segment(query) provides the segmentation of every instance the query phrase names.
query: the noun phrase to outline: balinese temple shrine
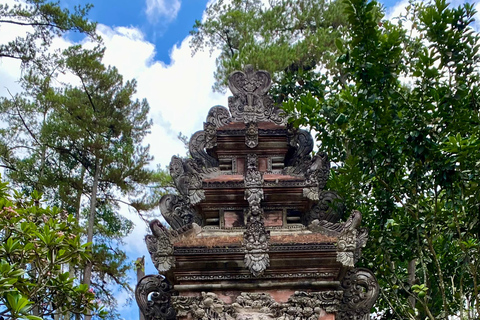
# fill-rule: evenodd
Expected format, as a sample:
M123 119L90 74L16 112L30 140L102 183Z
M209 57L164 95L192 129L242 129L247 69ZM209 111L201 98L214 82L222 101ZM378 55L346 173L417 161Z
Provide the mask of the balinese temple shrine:
M189 144L189 158L173 157L170 164L170 172L176 187L176 193L163 196L160 202L162 221L156 219L150 222L151 234L146 236L146 244L158 274L146 276L140 280L136 288L136 300L146 320L175 319L204 320L236 319L321 320L367 319L380 291L372 271L354 267L367 240L367 230L361 228L361 213L355 210L348 216L343 216L344 207L340 198L334 191L325 189L331 167L325 153L312 154L313 140L309 132L287 126L287 117L268 94L271 83L270 74L247 66L245 70L232 73L229 78L229 87L233 95L228 100L228 109L222 106L214 106L207 114L203 129L192 135Z

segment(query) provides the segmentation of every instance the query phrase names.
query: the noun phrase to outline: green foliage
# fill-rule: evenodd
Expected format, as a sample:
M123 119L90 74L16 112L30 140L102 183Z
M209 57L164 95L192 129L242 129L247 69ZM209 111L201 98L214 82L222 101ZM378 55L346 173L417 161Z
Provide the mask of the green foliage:
M374 1L353 0L345 2L349 31L337 42L342 52L337 61L341 72L333 77L315 75L305 80L313 89L300 86L296 78L279 85L279 91L293 99L283 105L293 116L294 124L308 126L316 130L321 149L327 152L338 166L329 186L342 194L349 208L360 208L370 231L370 239L362 262L375 271L383 290L377 308L384 311L384 318L407 319L444 319L454 315L475 318L480 314L480 304L478 292L479 241L478 191L480 159L478 155L480 121L479 116L479 36L471 27L475 12L469 3L454 9L441 0L428 4L411 4L406 16L400 17L397 25L381 20L378 6Z
M282 75L278 71L288 70L295 71L300 69L309 70L325 65L332 65L335 50L334 39L340 35L340 30L345 23L343 12L343 5L341 1L308 0L280 0L270 1L268 6L259 0L241 0L225 1L221 0L213 3L206 9L206 22L197 21L193 27L191 46L194 53L205 48L220 49L220 53L217 59L217 70L215 74L216 82L214 86L214 90L225 90L227 76L233 71L242 69L245 64L253 64L256 68L271 72L274 77Z
M14 198L10 197L7 183L0 183L0 247L0 315L7 318L36 320L55 315L76 314L84 314L88 310L95 310L98 315L104 316L94 300L94 294L88 290L88 286L78 284L66 269L70 263L78 265L91 258L86 244L82 244L80 238L81 230L72 215L53 207L44 207L39 205L40 195L36 193L30 197L24 197L20 194L16 193Z
M7 43L0 44L0 58L10 58L22 60L23 65L32 62L40 66L49 63L47 51L54 37L70 32L78 32L86 34L93 39L99 40L96 35L96 23L89 22L86 16L93 5L80 6L76 6L73 13L66 9L63 9L58 2L52 2L44 0L26 0L25 3L21 3L10 6L6 4L0 4L0 26L10 25L14 25L25 28L25 35L16 37L15 39Z
M480 314L479 276L480 252L479 217L480 147L479 35L473 28L474 7L469 4L453 7L443 0L410 4L405 15L391 21L384 21L381 7L375 1L359 0L344 0L346 28L331 33L335 49L336 65L325 64L323 69L266 69L270 71L284 71L276 74L275 94L289 113L292 124L315 129L320 150L326 152L335 165L327 188L339 191L349 210L358 209L363 213L363 222L370 230L368 243L360 263L374 270L381 287L377 319L446 319L450 317L477 319ZM229 16L222 9L237 17L237 7L218 7L219 14L209 13L203 27L227 26L238 30L235 37L243 41L242 30L256 38L243 42L239 53L228 55L224 42L210 35L210 46L222 50L219 65L240 68L239 58L242 49L258 45L257 34L244 29L241 18L228 25L220 18ZM280 44L263 53L274 59L287 51ZM249 14L254 17L263 15L264 9L257 3ZM265 68L253 58L240 63L253 63L256 67ZM225 73L216 73L220 84L227 80ZM289 15L289 11L282 7L282 14ZM223 28L216 27L217 37ZM299 56L310 53L305 49ZM325 53L317 50L316 55Z
M95 296L108 311L109 318L118 318L113 288L118 285L131 293L126 272L132 267L126 255L119 247L123 239L133 229L133 224L119 213L120 204L127 204L139 213L152 209L158 202L158 197L169 183L164 176L164 170L152 170L146 168L151 160L148 147L142 145L142 140L149 131L152 122L147 118L149 107L147 101L132 99L136 91L136 80L124 81L116 68L103 66L102 61L104 49L100 46L88 51L77 45L55 54L45 51L53 38L71 31L79 31L95 37L95 24L88 21L86 15L90 6L75 9L73 14L56 4L45 1L27 1L31 6L20 5L10 8L0 5L0 15L8 16L8 21L0 21L0 28L3 23L12 23L32 26L34 33L0 48L0 55L21 59L24 63L24 71L20 82L24 90L16 96L0 99L0 116L5 125L0 131L0 165L4 167L7 177L15 187L29 194L37 190L43 194L48 204L60 206L76 218L78 234L91 242L91 259L70 263L69 273L87 283L95 290ZM59 74L70 74L76 79L68 84L59 82ZM42 39L43 47L35 47L39 42L31 39ZM85 270L92 270L92 274L87 273L80 275ZM44 241L56 241L47 237ZM70 317L73 311L65 317Z

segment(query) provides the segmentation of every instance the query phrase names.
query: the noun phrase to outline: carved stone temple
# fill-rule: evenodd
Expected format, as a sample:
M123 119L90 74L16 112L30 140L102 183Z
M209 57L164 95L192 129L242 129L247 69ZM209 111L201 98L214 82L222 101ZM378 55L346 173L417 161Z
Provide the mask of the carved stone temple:
M203 129L192 136L189 143L190 158L172 157L170 171L178 193L163 196L160 202L161 213L168 226L156 219L150 222L151 233L145 237L148 250L159 274L146 276L140 280L136 288L136 300L146 320L181 319L205 320L210 319L243 319L320 320L367 319L379 293L378 283L370 270L354 267L367 240L367 230L360 228L361 214L356 210L348 217L343 217L343 203L334 191L325 189L330 167L327 155L320 153L312 156L313 140L308 131L293 129L288 126L285 114L277 108L268 93L271 83L270 75L264 71L254 71L250 65L245 70L232 73L229 78L229 87L233 95L228 100L228 109L218 105L209 110Z

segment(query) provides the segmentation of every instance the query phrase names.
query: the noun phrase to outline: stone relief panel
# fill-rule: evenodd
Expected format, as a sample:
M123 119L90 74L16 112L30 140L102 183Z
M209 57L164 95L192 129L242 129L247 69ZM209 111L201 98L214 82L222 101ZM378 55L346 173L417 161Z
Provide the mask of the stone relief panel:
M370 310L378 297L379 288L375 278L371 272L365 269L359 268L348 272L342 284L342 290L333 290L317 292L296 292L284 303L278 303L267 293L260 293L244 292L237 296L234 302L230 305L223 302L216 294L203 292L198 297L172 297L172 304L178 315L182 317L189 315L196 320L218 319L229 320L318 320L321 315L327 313L337 313L337 319L344 320L365 320L369 318Z
M333 291L313 292L309 293L300 291L296 293L289 298L287 303L281 305L281 312L282 316L278 319L285 320L318 320L323 311L330 313L336 312L342 300L343 292L341 291Z
M341 290L332 290L316 292L309 292L297 291L284 303L277 303L268 293L244 292L237 296L232 304L227 304L214 293L210 292L202 292L200 296L173 296L171 284L160 276L155 277L149 276L141 280L136 291L136 298L142 311L146 316L146 320L155 319L166 319L170 320L172 315L180 317L190 317L195 320L312 320L318 320L320 316L326 313L336 313L336 320L369 320L370 311L379 295L379 286L373 274L368 269L358 268L349 270L341 284Z

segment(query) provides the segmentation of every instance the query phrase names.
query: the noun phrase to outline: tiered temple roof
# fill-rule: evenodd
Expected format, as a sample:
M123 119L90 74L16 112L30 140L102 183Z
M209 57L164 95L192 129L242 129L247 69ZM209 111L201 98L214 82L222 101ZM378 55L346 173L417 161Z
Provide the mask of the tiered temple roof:
M219 105L210 109L203 130L192 135L189 145L190 158L172 157L170 171L178 193L164 196L160 202L161 213L168 226L155 219L150 224L152 234L146 237L147 246L159 275L147 276L140 281L136 290L137 301L146 319L293 319L297 320L338 319L368 319L370 310L378 295L378 285L372 273L368 269L354 267L367 240L367 230L360 228L361 214L356 210L343 222L344 207L340 198L334 191L325 188L331 170L327 155L320 153L312 155L313 140L309 132L290 127L282 110L276 107L268 92L271 82L270 75L264 71L255 71L248 65L244 72L238 71L230 74L229 87L233 95L228 101L228 109Z

